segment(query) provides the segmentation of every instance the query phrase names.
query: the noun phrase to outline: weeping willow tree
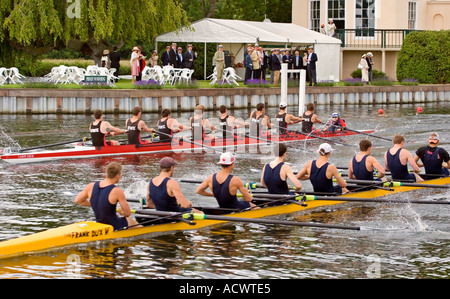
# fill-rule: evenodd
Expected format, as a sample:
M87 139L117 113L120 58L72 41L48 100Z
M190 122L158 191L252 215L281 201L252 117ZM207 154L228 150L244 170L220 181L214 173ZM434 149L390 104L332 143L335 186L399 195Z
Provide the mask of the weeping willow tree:
M36 0L0 0L0 63L4 65L10 65L22 59L32 59L55 49L69 48L89 56L96 62L100 60L103 50L110 49L116 44L119 48L125 45L131 45L137 41L151 41L160 33L171 31L188 23L186 14L177 0Z

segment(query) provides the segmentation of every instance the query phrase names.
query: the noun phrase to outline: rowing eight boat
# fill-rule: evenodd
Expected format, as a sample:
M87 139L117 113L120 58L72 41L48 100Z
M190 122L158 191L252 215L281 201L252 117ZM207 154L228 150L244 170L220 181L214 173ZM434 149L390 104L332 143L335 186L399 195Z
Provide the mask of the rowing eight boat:
M229 139L215 138L213 134L208 135L204 141L198 141L194 142L189 140L174 140L171 142L156 142L140 145L123 145L100 147L96 147L80 142L73 144L71 148L55 150L42 150L24 151L20 149L5 148L2 155L0 156L3 161L12 164L19 164L51 161L63 159L68 159L91 158L103 156L130 155L146 154L170 152L193 152L197 153L203 150L220 149L238 146L259 145L264 145L270 142L290 142L320 138L328 138L339 137L375 132L372 130L367 131L348 131L332 133L330 132L315 132L308 136L303 133L289 133L288 135L272 136L270 140L261 138L254 138L246 136L238 136Z
M179 221L177 217L173 222L161 224L155 224L138 228L119 230L114 231L112 226L91 221L84 221L17 238L0 242L0 258L26 254L39 251L52 250L64 246L90 242L135 237L157 232L167 232L197 229L216 224L228 222L227 220L205 219L195 220L195 224ZM342 203L351 198L375 198L390 194L409 191L425 187L401 186L396 186L390 190L378 189L341 195L342 201L334 199L330 200L323 199L319 200L307 201L301 204L289 202L285 202L281 205L269 206L258 209L227 214L222 218L233 217L237 217L251 219L296 212L323 206L334 205ZM439 185L450 184L450 177L446 177L425 181L429 185ZM208 208L203 211L208 215Z

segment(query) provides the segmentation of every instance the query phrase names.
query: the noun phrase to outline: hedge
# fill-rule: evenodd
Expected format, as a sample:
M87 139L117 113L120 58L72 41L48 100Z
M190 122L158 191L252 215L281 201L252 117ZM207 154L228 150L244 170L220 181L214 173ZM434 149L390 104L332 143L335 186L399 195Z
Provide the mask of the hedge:
M405 38L400 52L398 56L397 65L397 78L399 82L406 79L417 79L420 83L431 84L444 84L450 82L450 30L440 31L417 31L409 33Z

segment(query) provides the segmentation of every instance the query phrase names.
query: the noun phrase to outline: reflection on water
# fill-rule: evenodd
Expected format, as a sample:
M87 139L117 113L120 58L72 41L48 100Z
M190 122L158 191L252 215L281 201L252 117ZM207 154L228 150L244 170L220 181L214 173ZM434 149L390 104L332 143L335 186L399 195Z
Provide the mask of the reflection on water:
M51 252L0 260L0 278L47 278L70 277L93 278L101 277L116 278L364 278L368 277L397 278L447 278L450 273L450 215L448 206L431 205L351 203L277 217L281 219L361 226L363 231L350 231L236 223L210 227L206 229L146 236L124 241L102 242L61 249ZM117 161L125 167L120 185L131 199L145 195L147 181L159 172L157 163L165 154L147 155L59 161L48 163L12 166L0 163L0 220L3 224L0 233L0 241L87 219L93 219L93 213L88 209L73 204L74 195L90 182L102 178L105 167L110 161ZM385 117L375 116L379 106L339 106L318 108L319 117L324 120L334 111L338 111L353 129L376 129L376 135L390 138L397 133L403 133L407 140L406 148L413 152L426 142L429 132L436 131L441 135L441 145L448 150L450 135L448 131L450 109L448 104L424 105L424 113L416 115L414 105L384 107ZM34 146L79 138L86 135L85 129L91 120L91 116L77 115L58 115L16 116L0 115L0 147L11 146L15 142L23 147ZM180 163L174 174L175 178L202 180L217 170L218 153L207 153L203 155L180 153L170 155ZM261 174L249 169L261 169L270 156L269 150L260 154L239 151L235 171L245 182L258 182ZM321 140L289 144L288 161L296 172L314 155L302 149L316 149ZM332 144L335 149L330 161L339 166L346 166L351 157L358 151L357 145L362 135L337 139L351 146ZM394 195L399 198L438 200L450 200L450 192L434 189ZM197 205L215 206L214 200L195 195L196 185L183 183L181 187L186 197ZM374 144L373 155L381 161L383 153L390 147L390 143L376 138L370 138ZM116 126L122 127L128 115L105 115L106 119ZM248 110L238 110L232 113L243 120L248 117ZM149 126L157 121L157 115L143 115ZM187 122L188 112L174 115L183 122ZM379 265L379 272L371 273L373 264ZM310 182L303 182L304 189L311 190ZM207 112L207 117L216 117L217 113ZM275 114L276 109L269 109L269 114Z

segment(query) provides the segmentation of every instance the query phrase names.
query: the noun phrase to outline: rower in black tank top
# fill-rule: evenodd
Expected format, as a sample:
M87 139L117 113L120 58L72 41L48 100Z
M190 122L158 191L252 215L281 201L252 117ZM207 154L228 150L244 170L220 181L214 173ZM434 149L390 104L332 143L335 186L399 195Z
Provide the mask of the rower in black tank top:
M142 132L138 129L138 125L141 120L139 118L137 121L133 122L131 122L131 119L128 119L127 121L127 125L128 135L127 133L128 140L128 144L141 144L143 143L140 138L140 133Z
M102 133L100 130L101 125L102 121L98 121L100 122L96 125L95 126L93 121L90 126L90 130L91 138L93 146L99 147L102 146L110 146L111 144L111 142L105 140L105 138L106 134Z
M231 138L234 137L233 128L233 127L228 125L228 119L229 115L228 115L223 119L219 117L219 126L221 131L222 129L222 135L223 139Z
M275 121L278 133L278 134L283 135L287 134L287 129L288 125L286 121L285 120L287 113L288 112L286 112L282 114L278 113L275 117Z
M311 111L311 114L307 115L305 111L302 116L303 120L302 125L302 132L304 133L308 133L312 132L313 128L313 123L311 120L311 119L314 114Z
M170 118L167 118L163 121L162 119L158 121L157 128L158 132L162 133L163 134L158 134L159 136L160 142L169 142L172 140L173 132L167 125L168 119Z

